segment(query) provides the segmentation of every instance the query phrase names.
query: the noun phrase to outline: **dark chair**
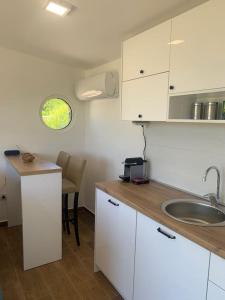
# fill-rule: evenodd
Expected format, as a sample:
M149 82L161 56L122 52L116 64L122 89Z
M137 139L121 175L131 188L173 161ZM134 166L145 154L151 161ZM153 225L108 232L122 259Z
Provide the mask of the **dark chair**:
M74 225L75 235L78 247L80 245L78 225L78 204L80 188L86 164L86 160L80 159L74 156L69 159L69 161L65 175L62 180L62 186L63 208L63 222L64 228L66 228L68 234L70 234L70 227L69 223L71 220ZM69 218L68 207L68 196L70 193L74 193L73 216L72 220Z

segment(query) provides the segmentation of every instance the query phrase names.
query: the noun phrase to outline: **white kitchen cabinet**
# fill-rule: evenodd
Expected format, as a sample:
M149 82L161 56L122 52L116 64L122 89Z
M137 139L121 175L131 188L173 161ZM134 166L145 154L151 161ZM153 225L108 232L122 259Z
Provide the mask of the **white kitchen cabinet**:
M217 285L225 290L225 259L216 255L212 253L211 255L210 264L209 279Z
M192 91L197 91L221 88L225 88L225 17L224 19L225 4L225 0L211 0L187 12L176 17L172 21L171 48L170 71L170 79L171 93L184 93Z
M154 221L138 212L137 217L136 254L135 261L134 299L135 300L144 300L148 299L161 300L205 300L207 287L209 262L210 253L205 249Z
M159 73L169 71L169 56L170 48L169 41L170 43L171 25L171 19L142 33L125 41L123 44L123 81L134 79L141 77Z
M168 93L168 72L129 81L123 82L122 85L122 120L129 120L133 121L137 120L142 121L165 121L167 117Z
M103 272L123 297L127 300L131 300L133 293L134 264L135 248L136 213L136 211L105 193L97 189L96 192L96 213L95 236L95 266Z
M207 300L224 300L225 298L225 291L217 286L211 282L209 281L207 297Z

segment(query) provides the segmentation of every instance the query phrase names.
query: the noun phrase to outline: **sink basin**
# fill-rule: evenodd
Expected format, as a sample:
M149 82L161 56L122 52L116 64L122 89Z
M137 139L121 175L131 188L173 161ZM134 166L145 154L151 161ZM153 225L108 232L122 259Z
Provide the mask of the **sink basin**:
M211 206L209 202L205 200L191 199L175 199L173 200L169 200L164 202L161 207L164 213L172 218L184 223L186 223L201 226L225 226L225 206L219 205L216 207Z

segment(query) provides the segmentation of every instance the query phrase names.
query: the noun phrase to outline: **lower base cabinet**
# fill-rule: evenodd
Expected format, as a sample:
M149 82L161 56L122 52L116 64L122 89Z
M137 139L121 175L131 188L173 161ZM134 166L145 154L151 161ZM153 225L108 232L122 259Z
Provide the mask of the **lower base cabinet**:
M207 300L224 300L225 298L225 291L217 286L211 282L209 282L208 289Z
M145 216L137 212L136 254L135 259L134 299L135 300L145 300L149 299L158 300L205 300L208 281L208 273L210 253L205 249ZM217 298L212 299L217 300Z
M96 213L95 236L95 264L96 268L100 269L114 286L125 300L132 300L133 296L134 261L135 253L136 212L136 211L123 203L103 192L97 189L96 192Z
M140 213L111 196L97 188L96 193L96 213L95 236L95 264L96 270L101 270L118 291L125 300L225 300L225 259L222 258L212 253L198 245L146 216Z
M225 300L225 259L215 254L211 253L210 265L209 274L209 280L208 291L207 300Z

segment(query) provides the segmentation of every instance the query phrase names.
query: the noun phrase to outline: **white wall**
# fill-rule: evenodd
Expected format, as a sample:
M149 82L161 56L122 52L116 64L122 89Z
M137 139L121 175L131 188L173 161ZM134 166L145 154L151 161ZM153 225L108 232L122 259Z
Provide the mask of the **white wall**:
M123 173L122 161L127 157L132 157L137 155L141 155L141 150L143 146L143 143L141 135L141 129L130 122L122 121L120 119L120 98L115 99L97 100L84 103L85 109L85 151L87 155L88 163L84 181L85 188L85 192L83 200L87 208L94 212L94 185L96 181L117 179L119 174ZM95 69L86 72L86 76L95 74L108 70L116 70L120 71L120 60L118 60Z
M210 192L216 192L216 178L215 171L210 172L206 183L201 180L207 167L211 165L215 165L220 169L222 177L221 188L222 197L224 198L224 178L225 156L225 126L212 124L211 125L197 124L188 124L182 123L178 124L162 123L152 123L147 130L147 156L151 163L151 169L150 171L151 177L157 180L200 195L203 195Z
M4 174L5 160L3 154L4 150L17 144L29 151L37 153L46 158L54 161L61 148L71 153L85 153L88 163L81 195L81 200L90 210L94 211L94 183L99 180L116 179L123 171L122 161L127 157L138 156L142 155L143 143L141 128L127 121L120 121L120 97L116 99L99 100L81 103L74 99L74 79L82 76L82 71L70 68L16 52L0 48L0 79L1 85L0 102L1 106L0 129L0 188L4 182ZM215 164L223 171L225 163L225 125L151 123L146 129L147 141L147 156L151 163L151 177L155 179L198 194L204 194L215 189L215 174L210 174L207 184L201 182L202 175L207 166ZM67 130L60 132L48 130L41 122L39 116L39 109L42 102L46 97L53 94L63 95L68 98L75 112L75 119L72 127ZM85 75L97 74L106 70L120 70L120 59L92 70L88 70ZM0 200L0 220L7 219L5 201ZM0 193L5 191L0 189Z
M84 147L84 120L83 107L74 97L74 78L80 77L81 71L70 68L62 65L49 62L38 58L2 48L0 48L0 132L0 189L4 182L4 174L5 160L3 154L5 149L19 145L24 149L28 151L37 153L42 156L53 161L56 159L58 152L62 149L71 153L75 153L82 152ZM67 97L75 113L74 117L74 121L71 127L61 132L57 132L50 130L43 125L40 119L39 114L40 105L45 98L53 94ZM5 201L0 200L0 220L7 219ZM0 194L5 191L0 190Z
M147 143L147 157L150 161L151 165L150 174L152 178L170 185L187 190L200 195L215 191L216 185L215 173L210 174L206 183L202 182L203 173L208 166L214 164L219 167L222 172L222 187L223 185L225 158L225 125L182 124L160 123L155 122L149 124L146 129ZM94 211L94 183L99 180L116 179L123 170L121 162L124 158L129 157L142 155L143 143L141 129L130 122L120 120L120 98L108 100L98 100L85 103L85 120L86 124L85 141L85 148L88 159L88 166L86 174L85 183L86 191L84 195L84 200L85 204L90 210ZM120 71L120 59L109 64L104 65L92 70L87 71L86 75L96 74L104 71L113 69Z

